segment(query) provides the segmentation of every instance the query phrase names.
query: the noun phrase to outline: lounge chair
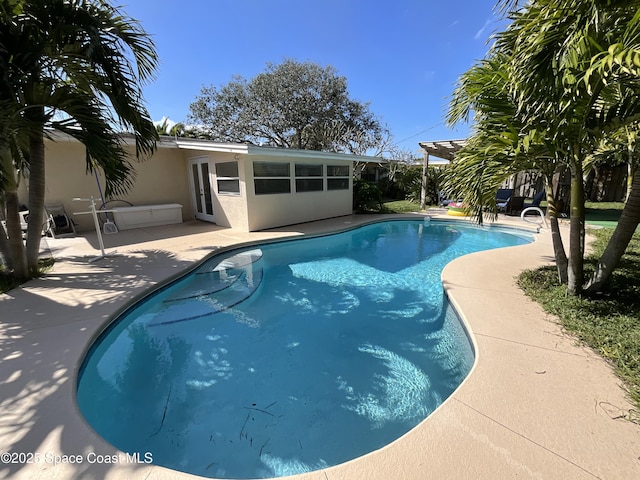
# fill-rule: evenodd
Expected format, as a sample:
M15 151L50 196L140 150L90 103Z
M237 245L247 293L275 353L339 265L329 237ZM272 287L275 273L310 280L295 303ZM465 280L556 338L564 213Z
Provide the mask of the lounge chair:
M28 226L29 210L25 207L21 207L19 214L20 225L23 239L26 239ZM42 231L42 235L45 235L49 229L49 219L47 214L44 222ZM2 220L1 224L4 230L3 234L7 235L6 224L6 220Z
M496 203L499 212L506 212L507 207L510 199L514 191L513 189L499 189L496 193Z
M438 193L439 200L439 204L442 206L446 207L451 203L461 201L458 199L450 199L446 198L445 193L441 191L441 192Z
M67 214L62 204L50 204L45 206L48 218L48 223L45 232L53 238L72 237L76 235L75 225L72 219Z
M515 196L511 196L509 202L509 203L506 209L506 215L519 215L522 210L524 209L524 205L525 197Z
M496 193L496 203L501 203L505 202L513 195L514 189L498 189Z
M525 198L521 196L513 196L514 189L499 189L496 194L496 204L498 208L498 212L504 213L507 215L518 215L524 208L524 202Z
M539 207L541 202L545 195L545 190L541 190L543 191L538 192L533 198L532 202L524 204L524 208L533 207Z

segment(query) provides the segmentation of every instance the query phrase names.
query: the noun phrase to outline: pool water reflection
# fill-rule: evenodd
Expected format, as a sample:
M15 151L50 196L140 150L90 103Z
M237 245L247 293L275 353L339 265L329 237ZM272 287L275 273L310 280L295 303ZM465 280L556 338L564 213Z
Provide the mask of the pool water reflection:
M340 234L267 244L228 252L210 258L191 273L132 306L115 320L89 351L78 379L78 404L88 422L105 439L124 452L152 452L154 464L203 476L225 478L265 478L299 473L345 462L388 444L419 424L455 390L471 369L474 359L471 344L460 322L443 295L440 274L447 262L466 253L531 242L530 237L451 223L408 221L396 221L373 224Z

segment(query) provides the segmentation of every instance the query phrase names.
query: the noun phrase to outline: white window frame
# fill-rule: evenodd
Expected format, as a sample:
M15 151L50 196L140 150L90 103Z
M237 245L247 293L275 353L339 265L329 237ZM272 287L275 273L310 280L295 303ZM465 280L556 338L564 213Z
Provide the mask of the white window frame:
M326 169L327 187L327 191L340 191L349 190L351 178L349 165L345 165L327 164ZM346 180L346 188L331 188L331 180ZM332 167L335 168L346 168L347 174L345 175L331 175L330 171Z
M295 183L295 193L303 193L320 192L325 191L325 164L313 164L297 163L294 165ZM321 187L319 189L305 190L298 190L298 180L320 180ZM319 175L298 175L297 172L298 167L320 167L320 171Z
M276 162L270 161L254 160L252 163L253 172L254 192L255 196L266 195L277 195L290 194L294 191L291 184L292 175L291 174L291 162ZM272 175L268 176L256 175L256 164L272 164L280 166L286 165L288 170L288 175ZM257 185L256 181L283 181L286 179L288 182L288 191L262 192L257 192Z
M216 190L219 195L241 196L241 189L239 173L239 164L237 160L233 161L221 162L216 162L215 164L216 186ZM218 165L223 164L232 164L235 163L236 167L237 176L218 176ZM238 190L236 191L226 191L220 189L220 181L233 181L237 182Z

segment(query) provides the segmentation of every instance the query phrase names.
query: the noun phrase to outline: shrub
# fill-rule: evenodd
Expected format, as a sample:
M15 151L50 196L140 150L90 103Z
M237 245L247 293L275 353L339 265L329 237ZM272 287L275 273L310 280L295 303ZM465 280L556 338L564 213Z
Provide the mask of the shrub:
M378 212L382 210L382 198L383 200L382 192L377 185L361 179L354 179L353 190L353 208L355 212L360 213L371 211L375 211Z

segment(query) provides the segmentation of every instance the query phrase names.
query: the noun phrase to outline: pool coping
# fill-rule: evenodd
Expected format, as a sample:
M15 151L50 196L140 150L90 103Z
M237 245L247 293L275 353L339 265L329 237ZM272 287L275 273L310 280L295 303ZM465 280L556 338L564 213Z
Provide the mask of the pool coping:
M543 230L532 244L466 255L448 264L442 274L443 289L471 332L477 357L471 373L449 399L418 426L390 445L344 464L288 478L305 479L511 478L518 475L531 478L640 478L640 427L622 418L632 408L607 363L591 351L580 346L518 289L513 277L523 269L550 263L552 254L549 232ZM238 248L243 241L248 246L269 239L333 233L367 223L394 218L416 218L404 216L353 216L249 234L199 225L191 238L183 232L189 226L154 227L107 239L107 249L124 238L131 238L128 255L143 262L153 255L146 253L138 257L142 245L160 257L149 262L155 270L148 280L138 280L136 262L106 259L96 268L88 267L85 259L94 254L95 239L87 235L87 245L59 249L60 259L49 276L33 281L0 299L3 315L1 335L5 361L1 369L3 400L0 406L0 451L54 453L62 455L84 454L84 462L78 465L44 463L0 465L0 473L16 478L44 476L59 478L99 477L110 478L202 478L144 464L87 464L87 451L118 454L84 423L73 398L77 371L83 354L110 317L153 283L179 275L202 256L199 245L208 245L215 236L219 247ZM90 298L78 298L92 280L103 291L109 283L91 278L97 269L126 284L130 291L109 292ZM523 225L502 218L501 225ZM94 308L101 321L85 312ZM50 366L59 363L64 367L52 372ZM27 373L14 380L17 370Z

